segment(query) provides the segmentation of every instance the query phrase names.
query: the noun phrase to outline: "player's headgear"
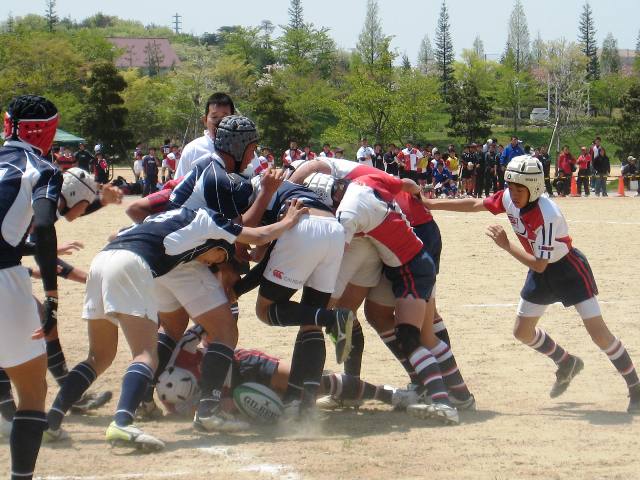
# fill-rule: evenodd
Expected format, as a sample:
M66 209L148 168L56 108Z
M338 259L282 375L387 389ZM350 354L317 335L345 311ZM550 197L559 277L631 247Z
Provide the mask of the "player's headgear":
M528 188L530 194L529 203L538 199L544 191L545 187L544 182L544 174L543 167L539 160L529 155L521 155L512 159L508 164L505 173L504 178L506 182L519 184Z
M95 199L98 191L97 186L93 178L85 170L75 167L64 172L63 177L63 182L61 194L65 201L67 209L71 209L77 204L82 201L87 201L90 205Z
M335 180L333 176L321 173L313 173L303 180L303 185L316 193L320 198L324 204L333 209L334 204L333 197Z
M94 147L94 153L100 153L102 152L102 148L101 144L96 144Z
M159 399L177 413L187 413L197 402L200 391L198 386L198 382L194 374L188 370L177 366L169 366L160 376L156 388Z
M35 149L42 155L47 154L51 147L59 120L58 110L52 102L41 96L29 95L21 95L11 101L5 114L4 123L4 131L5 139L18 140L28 144Z
M214 143L215 150L221 152L229 154L234 160L235 164L234 173L240 173L240 168L245 151L250 144L258 142L259 137L256 126L253 121L243 116L235 115L230 115L223 118L217 128Z

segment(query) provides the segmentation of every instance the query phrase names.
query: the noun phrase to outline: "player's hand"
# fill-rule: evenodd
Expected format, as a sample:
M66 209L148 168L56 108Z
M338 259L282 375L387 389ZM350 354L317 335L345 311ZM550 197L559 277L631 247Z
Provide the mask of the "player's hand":
M239 243L235 243L235 256L238 260L246 262L250 261L251 259L249 252L250 246L246 244Z
M292 227L297 224L301 217L305 215L309 214L309 207L304 206L304 202L300 199L293 199L289 204L288 208L283 220L289 223L290 227Z
M268 168L262 176L261 181L261 185L262 189L266 191L271 193L275 193L284 181L285 177L285 169L278 169Z
M108 185L104 185L101 191L101 201L102 205L114 204L118 204L122 203L123 193L121 189L115 186L106 184Z
M84 244L78 241L74 241L70 242L66 242L58 246L57 251L58 255L71 255L74 251L78 251L83 248L84 248Z
M510 243L506 233L503 227L499 225L493 225L488 227L485 233L501 248L506 250L509 246Z
M51 331L57 324L58 298L53 296L46 296L43 305L43 320L41 329L44 335L48 335Z

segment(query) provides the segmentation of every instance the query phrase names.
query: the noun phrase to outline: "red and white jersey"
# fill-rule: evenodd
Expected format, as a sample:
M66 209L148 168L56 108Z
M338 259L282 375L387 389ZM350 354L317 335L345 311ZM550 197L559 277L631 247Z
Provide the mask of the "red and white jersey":
M361 176L371 174L379 174L380 170L372 166L362 164L349 160L324 157L321 157L317 160L325 162L331 169L331 175L335 178L339 180L345 179L352 180Z
M274 159L272 155L267 155L269 156L264 156L254 157L251 163L253 167L254 171L254 175L258 175L269 168L272 168L274 165Z
M282 157L282 161L284 166L290 165L293 162L302 158L302 156L303 152L301 150L297 149L287 149L284 153Z
M370 239L378 251L380 258L385 265L392 267L398 267L407 263L421 251L423 244L417 237L402 211L398 206L394 199L402 190L402 180L378 171L378 173L359 177L350 184L336 212L336 216L344 228L346 235L346 242L350 243L355 235L363 235Z
M423 170L418 167L418 160L423 158L423 153L419 149L413 148L406 148L398 153L397 157L400 162L404 164L406 170L421 172Z
M551 263L555 263L564 257L572 249L572 240L568 233L568 225L557 205L551 199L541 196L536 204L523 210L517 208L511 200L509 190L502 190L490 197L485 198L483 202L485 208L495 215L502 213L506 213L515 233L526 251L537 258L547 260Z
M425 207L420 199L415 196L403 191L398 194L395 199L398 205L407 218L413 228L414 227L428 223L434 220L433 219L430 210Z
M330 150L327 152L324 151L324 150L319 153L318 157L323 157L332 158L334 157L334 153Z

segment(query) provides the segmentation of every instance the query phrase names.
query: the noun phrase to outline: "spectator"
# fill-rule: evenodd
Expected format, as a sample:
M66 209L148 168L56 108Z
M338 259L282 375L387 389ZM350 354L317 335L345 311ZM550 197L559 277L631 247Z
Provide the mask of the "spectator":
M591 156L586 147L584 145L581 149L581 153L577 160L578 169L577 174L577 187L578 195L582 195L582 188L584 185L584 192L587 197L590 195L589 180L590 174L591 160Z
M384 171L385 169L384 158L384 154L382 146L379 142L374 145L374 153L372 158L373 166L378 169Z
M341 159L344 158L344 150L340 147L336 147L334 151L334 154L335 158Z
M283 153L282 158L282 162L283 166L288 166L294 161L302 159L303 152L299 149L296 141L291 140L289 144L289 148Z
M443 194L449 197L454 197L457 193L457 184L453 179L450 171L446 169L443 162L439 161L433 173L433 185L436 196Z
M608 196L607 191L607 178L610 172L610 162L605 150L603 147L599 146L597 150L599 156L592 158L593 167L596 173L595 190L596 197L601 195L604 197ZM591 152L596 152L593 148ZM597 139L599 143L599 136Z
M413 142L407 140L405 149L399 152L397 157L400 168L400 177L405 178L403 177L409 178L417 182L418 178L418 161L423 157L423 153L418 149L413 147Z
M573 173L576 169L576 161L570 152L568 145L564 145L558 159L557 185L558 194L562 197L569 195L571 186L571 178Z
M501 190L505 188L504 174L505 170L503 167L501 158L504 151L504 147L502 144L498 144L497 149L497 153L499 161L496 167L497 175L498 189ZM498 142L493 142L496 143Z
M362 164L367 164L365 165L373 166L372 159L374 155L374 151L368 144L368 140L365 136L361 140L361 145L357 152L356 157L358 162Z
M173 152L169 151L165 158L163 158L162 162L161 179L163 184L168 181L174 178L175 171L176 167L176 157Z
M488 149L485 155L485 182L484 186L485 196L489 197L489 193L492 189L494 193L498 191L497 172L497 167L499 163L499 156L497 152L495 143L491 142L488 146Z
M91 172L95 160L93 156L86 150L86 146L83 142L78 145L78 151L75 152L74 156L77 166L87 172Z
M137 148L134 152L134 156L133 169L135 179L135 183L140 183L143 171L142 166L142 161L143 157L141 149Z
M621 173L625 178L624 179L625 183L629 185L629 188L631 188L631 181L634 180L638 183L637 196L640 196L640 183L638 180L638 170L636 162L636 158L632 156L628 156L626 165L622 166Z
M102 185L107 183L109 180L109 165L105 156L105 155L100 148L95 154L94 176L95 182Z
M323 150L320 152L319 157L323 157L332 158L334 157L334 153L331 151L329 143L325 143L323 146Z
M503 150L500 159L499 179L501 184L499 188L504 189L504 173L507 165L513 158L524 154L523 150L519 143L517 135L512 135L510 144Z
M142 163L144 182L143 194L141 195L144 197L157 191L158 175L159 168L158 167L158 162L155 156L155 147L149 147L149 153L143 158Z
M459 176L459 172L460 164L458 158L456 154L455 147L453 144L449 144L447 150L449 163L448 167L452 174L454 180L457 181Z
M384 167L384 171L389 174L396 176L399 176L399 166L397 156L399 152L398 148L394 143L389 144L387 152L383 156Z
M590 148L590 153L592 161L591 164L592 173L591 180L591 189L595 189L597 173L595 169L594 164L595 159L601 155L602 148L601 143L601 139L599 136L594 139Z
M463 149L462 157L461 180L464 192L467 196L473 196L474 186L475 157L470 151L472 145L465 145Z
M56 158L56 162L61 170L64 172L73 167L77 167L77 163L74 156L72 155L71 151L63 146L61 146L57 157Z
M547 150L547 147L541 145L540 150L538 157L543 166L543 169L545 181L545 188L547 193L551 198L553 195L553 191L550 176L550 165L551 167L550 157Z
M301 156L301 159L306 160L313 160L317 157L315 153L311 151L311 147L310 145L306 145L303 150L303 152Z

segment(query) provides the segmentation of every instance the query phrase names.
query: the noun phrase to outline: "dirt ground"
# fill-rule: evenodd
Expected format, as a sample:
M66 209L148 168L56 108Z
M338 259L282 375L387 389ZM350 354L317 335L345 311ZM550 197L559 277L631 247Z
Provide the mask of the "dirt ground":
M334 412L318 424L302 425L294 431L263 428L243 435L195 434L189 421L165 419L143 425L146 430L167 442L167 450L155 455L141 455L109 448L104 442L104 432L115 409L115 400L90 416L68 416L64 424L72 436L71 444L42 447L36 478L52 480L127 479L208 479L223 473L238 479L386 479L390 478L503 479L628 479L640 477L640 421L626 414L626 385L602 352L590 340L575 311L553 305L541 323L558 342L584 359L585 370L562 398L551 400L548 394L555 376L552 362L515 341L511 333L516 303L526 270L497 247L482 233L488 224L496 221L508 227L506 220L493 218L489 213L467 214L435 213L445 242L438 285L438 304L449 330L460 368L476 398L479 411L461 414L461 426L439 428L373 402L356 411ZM640 198L566 198L558 201L569 223L574 244L588 256L599 286L604 315L613 332L624 341L632 357L640 365L639 297L640 273L636 263L640 244ZM59 222L60 241L81 240L85 249L68 260L85 269L111 232L128 223L122 208L110 207L73 223ZM62 280L60 286L60 336L71 368L86 355L86 328L80 316L84 291L81 285ZM254 293L241 298L240 346L259 348L284 358L289 357L296 331L264 326L253 316ZM365 327L366 343L362 376L372 382L404 386L408 379L370 327ZM126 344L121 337L119 354L111 369L94 384L93 390L112 389L117 399L122 374L129 360ZM0 473L8 470L9 452L6 443L0 446ZM338 370L333 359L333 347L328 343L327 368ZM48 403L57 391L51 378Z

